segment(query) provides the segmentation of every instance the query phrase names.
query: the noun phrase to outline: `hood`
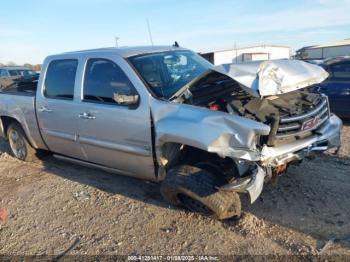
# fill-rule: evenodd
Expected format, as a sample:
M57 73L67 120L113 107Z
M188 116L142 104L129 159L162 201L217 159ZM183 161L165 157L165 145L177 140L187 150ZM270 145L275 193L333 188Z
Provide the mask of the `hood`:
M270 60L268 61L259 61L240 64L226 64L214 67L213 70L228 76L240 84L245 91L256 97L262 97L286 93L322 82L328 77L328 74L322 67L298 60Z

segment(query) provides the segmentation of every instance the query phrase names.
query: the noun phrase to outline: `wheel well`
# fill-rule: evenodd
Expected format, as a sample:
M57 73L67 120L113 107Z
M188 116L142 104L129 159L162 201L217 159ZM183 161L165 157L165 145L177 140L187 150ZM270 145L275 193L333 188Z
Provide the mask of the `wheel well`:
M228 157L224 158L221 157L215 153L211 153L201 149L192 146L175 143L165 143L162 148L161 164L165 166L166 170L169 170L174 167L180 165L188 165L195 166L200 163L207 163L213 166L216 166L217 169L223 171L219 173L225 174L230 173L238 174L237 166L234 160Z
M4 135L5 138L7 138L7 131L9 126L13 123L18 123L21 127L21 124L14 118L6 116L1 116L0 119L1 119Z

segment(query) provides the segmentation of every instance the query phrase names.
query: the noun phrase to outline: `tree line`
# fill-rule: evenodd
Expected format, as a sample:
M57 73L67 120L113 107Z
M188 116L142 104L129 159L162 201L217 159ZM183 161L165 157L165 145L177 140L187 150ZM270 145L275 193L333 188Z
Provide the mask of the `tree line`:
M37 64L35 65L27 63L26 63L22 65L17 65L17 64L13 62L1 63L0 61L0 67L9 66L22 66L32 69L34 71L41 71L41 64Z

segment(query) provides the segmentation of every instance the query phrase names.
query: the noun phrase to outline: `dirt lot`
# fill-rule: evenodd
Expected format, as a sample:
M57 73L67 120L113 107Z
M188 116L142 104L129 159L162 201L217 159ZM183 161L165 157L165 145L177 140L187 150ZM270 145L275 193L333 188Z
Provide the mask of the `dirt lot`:
M254 205L247 207L242 220L221 222L169 206L161 198L158 185L69 164L50 158L43 164L26 164L8 156L5 141L0 140L0 209L7 208L7 222L0 226L0 254L44 254L59 255L73 245L68 254L160 254L164 255L175 254L240 255L251 254L279 254L316 255L331 237L350 236L350 125L344 127L343 140L344 145L339 157L329 155L320 157L312 161L306 161L299 166L290 168L287 174L280 178L277 186L270 185L266 187L261 197ZM350 256L350 244L350 239L337 242L326 250L324 254L345 254Z

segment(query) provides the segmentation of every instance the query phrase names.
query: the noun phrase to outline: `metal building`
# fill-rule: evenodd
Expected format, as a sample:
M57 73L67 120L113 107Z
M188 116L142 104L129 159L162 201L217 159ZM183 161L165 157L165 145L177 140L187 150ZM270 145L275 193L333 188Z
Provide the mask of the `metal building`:
M299 59L324 59L333 57L344 56L349 56L350 54L350 39L346 39L342 40L326 44L311 46L304 47L296 51L296 58Z
M285 46L271 45L263 45L259 46L256 46L240 48L235 48L231 49L214 51L210 52L200 53L200 55L215 65L225 64L230 63L240 63L249 61L266 60L277 59L290 58L290 47Z

